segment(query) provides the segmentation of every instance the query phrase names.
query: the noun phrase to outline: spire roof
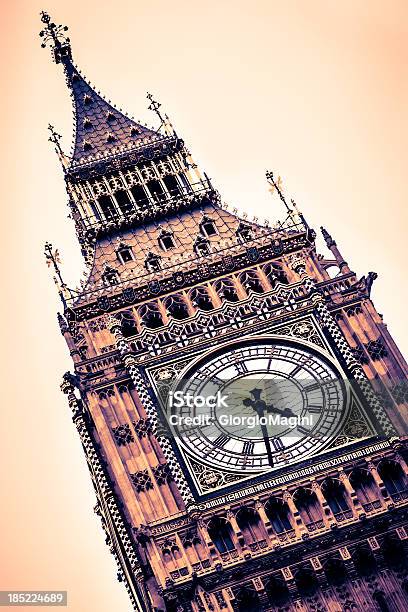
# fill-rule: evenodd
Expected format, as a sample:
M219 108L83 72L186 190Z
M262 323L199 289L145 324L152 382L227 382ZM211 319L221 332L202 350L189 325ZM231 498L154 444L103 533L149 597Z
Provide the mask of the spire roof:
M72 64L72 69L67 72L67 79L71 89L75 112L75 139L73 148L72 159L78 162L87 161L92 158L101 157L148 143L161 137L158 133L132 120L109 103L89 85Z
M46 28L39 34L43 39L42 47L50 46L55 63L62 63L73 100L75 119L75 134L71 159L71 164L76 165L98 160L144 145L163 138L161 134L138 123L120 111L100 95L80 73L72 60L70 40L65 34L67 26L58 26L52 22L48 14L43 12L41 18Z

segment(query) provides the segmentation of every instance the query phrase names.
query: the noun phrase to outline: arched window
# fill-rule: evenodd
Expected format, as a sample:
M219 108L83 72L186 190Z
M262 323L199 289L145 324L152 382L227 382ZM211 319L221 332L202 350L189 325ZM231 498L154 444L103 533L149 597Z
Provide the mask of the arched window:
M113 286L118 284L119 282L119 275L118 271L111 267L107 266L106 267L102 275L102 278L105 285L109 286Z
M255 590L251 588L244 587L237 592L236 598L235 609L240 612L259 612L263 609L260 603L259 597Z
M241 221L236 232L236 234L240 242L245 242L251 239L252 235L253 235L253 231L250 225L245 223Z
M174 175L166 175L162 179L168 191L171 196L175 196L180 194L180 187L176 178Z
M214 286L215 290L220 298L231 302L235 302L239 301L239 299L236 288L232 279L221 279L216 282Z
M284 581L274 576L271 576L266 584L266 590L271 604L277 607L280 607L285 605L289 598L289 591Z
M386 459L381 461L377 468L380 476L383 481L385 486L393 501L400 501L407 498L408 496L407 478L400 464L395 461Z
M259 294L264 293L265 290L262 284L256 271L254 270L247 270L239 275L239 279L241 283L247 292L248 293L252 291Z
M197 254L200 257L209 255L210 253L210 244L207 238L202 237L204 236L199 235L196 239L193 246L194 250Z
M176 246L174 237L173 232L163 229L160 234L158 240L159 244L162 249L166 251L171 249L175 247Z
M133 252L132 247L129 246L121 242L116 252L119 260L122 264L124 264L130 261L134 260Z
M381 550L383 554L385 560L388 566L394 569L399 568L406 566L408 561L404 549L404 547L401 541L393 536L386 536L381 546Z
M143 187L139 184L134 184L130 189L134 199L138 206L142 209L146 207L147 205L148 200L147 199L147 195Z
M386 600L385 593L382 591L378 591L378 590L373 593L373 598L376 603L377 603L378 607L381 612L390 612L390 609Z
M214 222L210 217L206 216L205 215L200 223L200 230L203 235L207 237L209 237L217 234L217 232L216 227Z
M352 512L347 501L345 488L341 482L337 479L327 478L323 483L321 487L322 492L326 499L331 510L338 522L352 517Z
M163 326L164 324L161 313L160 312L157 303L151 302L141 306L138 311L138 313L143 324L147 327L153 329Z
M205 311L209 311L215 309L213 304L206 288L204 287L197 287L192 289L190 293L190 298L194 306Z
M148 272L152 273L157 272L161 269L161 256L156 254L152 252L149 252L145 260L145 266L148 271Z
M187 305L182 296L176 294L168 297L164 300L164 304L169 314L174 318L178 320L182 320L188 318L189 314Z
M115 216L116 212L114 204L110 196L106 195L101 195L98 199L98 203L104 215L106 220L110 220Z
M162 186L158 180L150 180L147 184L147 186L153 199L157 201L161 201L166 198Z
M114 197L121 211L125 215L129 215L135 210L129 196L128 192L122 189L115 192Z
M280 499L271 497L265 505L265 511L274 531L278 536L280 535L285 536L289 532L293 532L293 527L290 520L290 511L286 502Z
M277 282L284 284L288 284L288 280L286 274L282 269L281 265L275 262L271 262L264 265L262 269L273 289Z
M251 508L243 507L237 512L236 518L238 525L240 529L243 534L245 541L249 544L256 542L263 538L264 534L262 532L261 522L260 518L258 514L255 510Z
M232 534L233 533L232 528L230 524L226 519L219 517L213 517L208 524L208 532L210 537L213 542L219 553L223 553L235 550L235 546L233 541Z
M344 583L347 579L347 572L343 562L339 559L333 558L327 561L324 565L324 570L329 584L334 586L338 586Z
M293 499L303 521L309 531L314 531L323 527L324 525L322 509L315 493L310 489L301 488L296 490L293 496Z
M377 565L373 553L366 547L360 547L353 553L353 561L358 572L362 576L366 576L370 575L376 571Z
M357 498L366 513L382 506L379 497L379 490L369 470L361 468L355 468L351 473L349 477L350 483L356 493Z
M307 568L301 568L296 572L295 576L295 580L300 596L309 596L313 594L317 591L318 587L318 582L316 577L314 573L311 569Z
M121 329L124 337L129 337L135 335L138 331L135 319L131 311L125 311L120 313L121 323Z

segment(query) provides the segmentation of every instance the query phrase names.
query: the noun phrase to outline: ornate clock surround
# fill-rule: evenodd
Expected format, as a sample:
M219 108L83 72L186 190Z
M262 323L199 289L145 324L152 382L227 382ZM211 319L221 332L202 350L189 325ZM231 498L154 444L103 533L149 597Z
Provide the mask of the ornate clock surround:
M349 451L351 446L356 447L371 441L382 433L377 422L369 413L369 408L357 387L353 385L348 394L347 418L341 433L324 450L306 460L301 458L292 464L257 474L239 474L226 470L217 470L218 486L208 486L204 480L214 478L214 468L208 466L186 453L181 451L179 446L173 439L172 448L177 460L181 464L192 493L197 502L202 502L234 491L248 481L256 483L266 482L270 479L295 472L299 463L311 465L316 464L334 451L338 454L342 450ZM345 378L351 378L346 365L320 327L313 313L279 325L266 323L261 331L257 330L240 337L239 330L225 342L211 350L211 342L207 342L187 358L183 355L174 355L163 364L146 366L143 371L153 389L158 411L162 413L163 407L157 399L161 397L167 388L163 383L163 377L170 374L172 380L191 368L207 356L226 349L239 341L256 342L265 338L300 346L330 362L337 371Z

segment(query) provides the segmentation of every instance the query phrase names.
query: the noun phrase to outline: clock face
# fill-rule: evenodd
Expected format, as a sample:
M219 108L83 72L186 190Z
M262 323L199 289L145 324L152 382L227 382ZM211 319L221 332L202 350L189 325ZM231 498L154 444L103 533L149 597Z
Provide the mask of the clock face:
M169 395L167 406L167 419L173 434L181 449L206 466L238 473L257 473L281 467L314 455L322 451L338 433L345 417L346 393L341 376L331 361L314 351L298 344L261 338L226 346L201 360L178 380Z

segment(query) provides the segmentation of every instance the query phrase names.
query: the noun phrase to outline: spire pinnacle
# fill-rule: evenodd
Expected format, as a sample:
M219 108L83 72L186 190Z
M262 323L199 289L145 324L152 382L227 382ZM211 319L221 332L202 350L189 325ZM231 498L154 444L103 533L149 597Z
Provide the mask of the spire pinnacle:
M60 160L61 164L66 168L68 161L63 151L60 143L61 135L55 131L54 127L49 123L48 128L50 135L48 140L54 144L55 150Z
M272 194L274 190L276 190L281 200L289 213L292 212L286 201L281 189L282 184L282 180L280 175L276 181L275 179L272 171L266 171L266 177L271 187L270 190Z
M326 229L323 226L319 229L321 229L321 232L324 239L328 248L330 249L334 246L336 246L336 243L332 237Z
M65 34L69 27L62 25L57 25L51 21L50 15L44 11L40 12L41 20L45 26L43 30L38 34L43 40L41 45L43 49L48 46L51 48L53 60L57 63L65 63L66 61L71 59L71 52L70 39Z
M156 113L162 124L163 122L164 124L164 120L160 112L161 103L154 99L151 93L148 92L146 96L150 103L148 107L148 109Z
M147 92L146 96L150 103L148 109L154 112L158 117L160 121L160 127L163 127L164 133L170 136L177 136L174 129L167 114L163 116L160 111L161 103L154 99L151 93Z

